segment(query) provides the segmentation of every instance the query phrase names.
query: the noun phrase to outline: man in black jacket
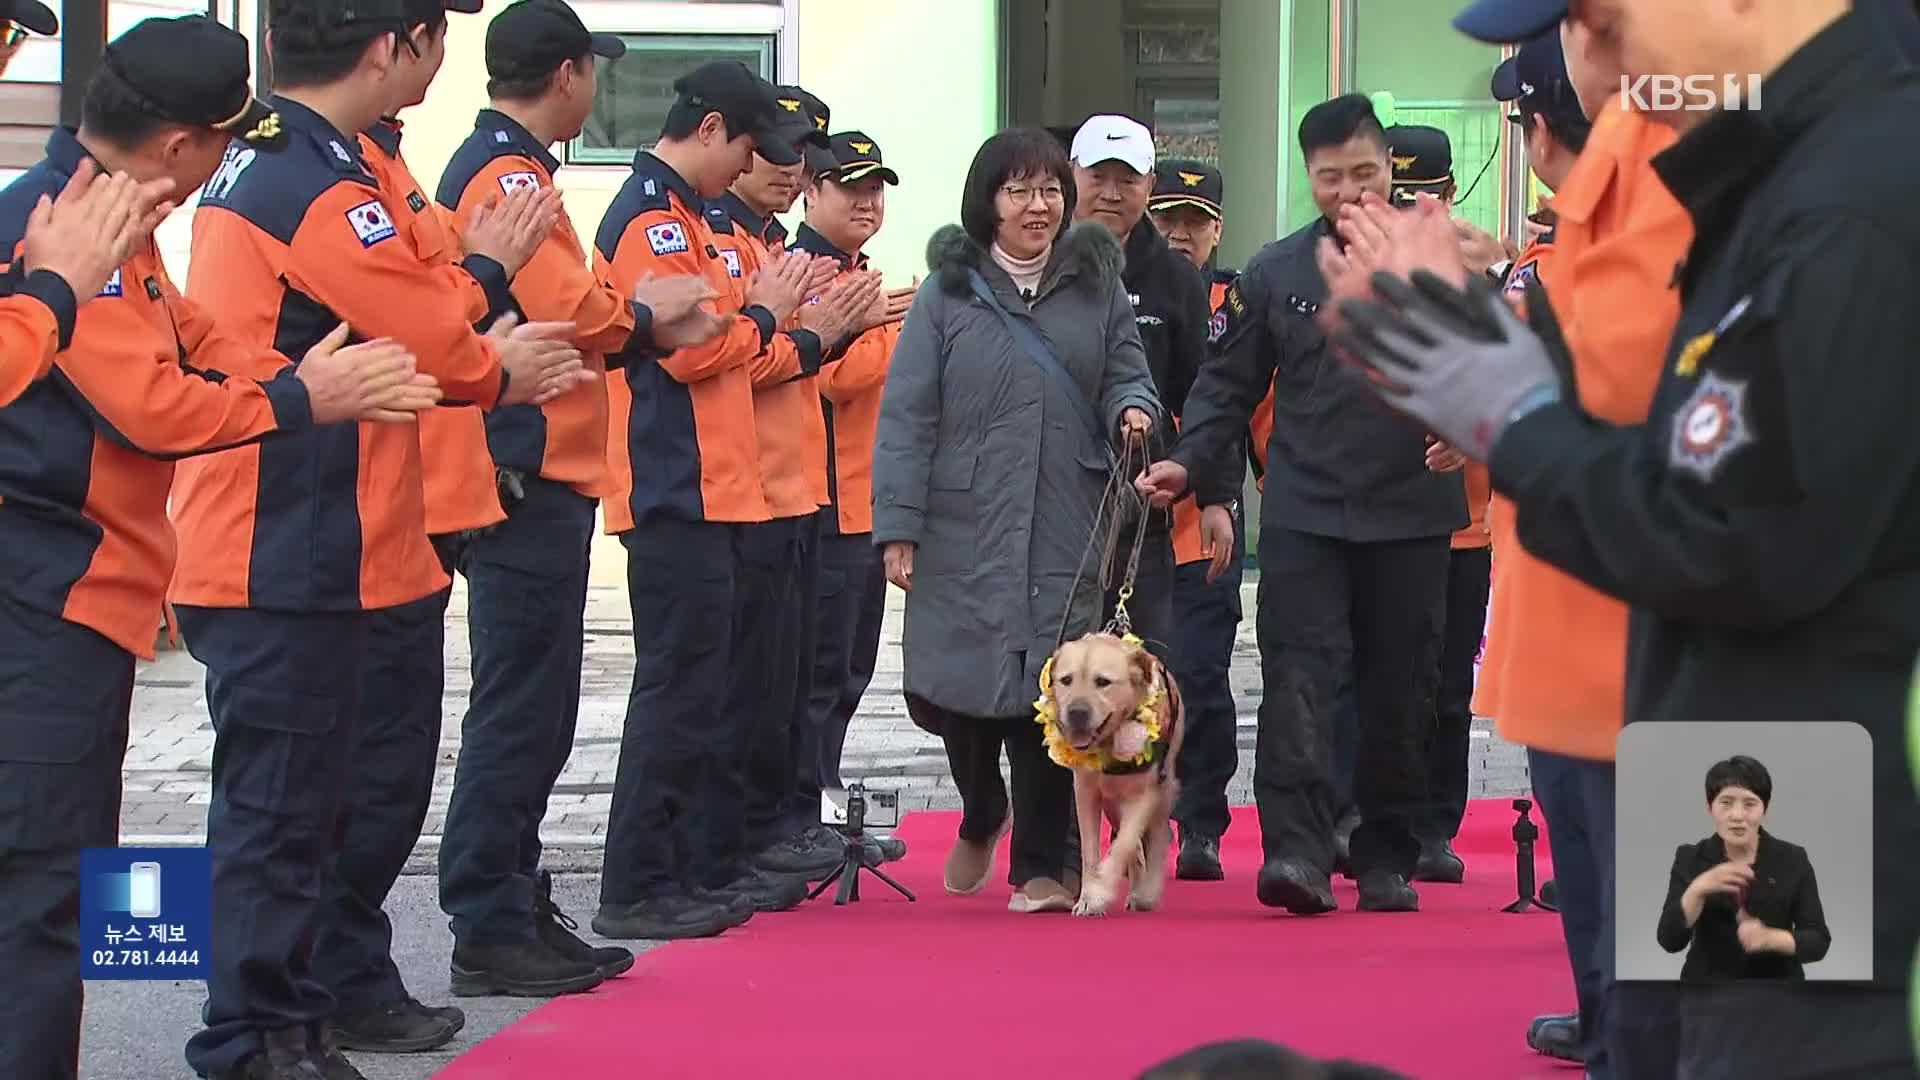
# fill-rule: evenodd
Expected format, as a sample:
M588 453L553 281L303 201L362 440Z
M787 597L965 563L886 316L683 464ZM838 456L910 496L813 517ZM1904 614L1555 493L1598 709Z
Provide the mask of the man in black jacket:
M1920 936L1920 806L1908 765L1907 708L1920 641L1920 435L1910 411L1918 395L1920 218L1910 210L1920 142L1899 137L1920 105L1920 73L1872 15L1842 0L1691 4L1681 27L1661 0L1582 0L1573 16L1606 20L1624 58L1674 76L1750 71L1765 81L1763 102L1654 113L1683 132L1654 165L1696 223L1696 239L1678 276L1683 309L1645 425L1609 426L1583 413L1563 380L1564 348L1542 293L1530 295L1531 329L1495 298L1378 275L1382 302L1343 304L1354 354L1390 380L1381 397L1489 467L1495 488L1514 501L1519 534L1534 555L1631 604L1626 709L1628 722L1857 722L1873 737L1874 980L1868 985L1693 987L1681 1000L1681 1074L1696 1077L1911 1077L1917 1072L1904 991ZM1568 16L1565 0L1479 0L1455 25L1483 40L1517 40ZM1389 265L1414 267L1438 230L1416 213L1395 226ZM1403 336L1411 318L1423 326L1417 346Z
M1369 192L1386 199L1391 177L1385 133L1365 96L1345 95L1309 109L1300 127L1300 144L1321 218L1261 250L1226 292L1212 355L1191 391L1173 458L1150 467L1139 486L1159 503L1178 498L1191 485L1215 534L1232 528L1230 510L1243 486L1245 432L1256 407L1271 387L1275 422L1263 492L1258 629L1264 682L1254 780L1265 858L1257 886L1262 903L1305 915L1333 911L1335 795L1331 747L1341 699L1350 693L1358 716L1354 793L1361 818L1349 845L1361 910L1416 911L1419 898L1411 884L1420 849L1412 824L1426 797L1425 751L1433 713L1451 534L1469 523L1461 475L1426 468L1427 432L1380 409L1367 391L1336 366L1315 317L1328 291L1314 253L1340 211Z
M1122 116L1100 115L1088 119L1075 134L1070 149L1077 192L1075 219L1100 222L1121 241L1125 254L1123 275L1159 397L1170 419L1176 421L1206 353L1209 313L1207 284L1192 264L1173 250L1146 216L1146 204L1154 183L1155 150L1150 132L1137 122ZM1155 654L1167 660L1173 638L1174 565L1169 513L1153 509L1143 544L1137 580L1126 607L1135 631ZM1124 518L1120 549L1107 603L1112 612L1135 533L1132 520Z

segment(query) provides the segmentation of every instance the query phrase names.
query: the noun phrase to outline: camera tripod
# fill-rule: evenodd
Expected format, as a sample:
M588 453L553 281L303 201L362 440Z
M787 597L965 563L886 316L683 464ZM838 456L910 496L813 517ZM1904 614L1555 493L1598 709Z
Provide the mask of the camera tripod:
M1501 909L1507 913L1522 913L1532 909L1551 910L1540 904L1536 892L1534 856L1534 843L1540 834L1530 817L1532 802L1526 799L1514 799L1511 805L1519 816L1511 832L1516 846L1516 872L1518 899Z
M842 863L817 885L807 897L809 901L818 897L838 881L838 888L834 904L839 906L859 900L859 876L862 870L869 872L911 902L917 902L917 897L873 863L868 862L864 843L865 791L861 784L853 784L847 791L845 838L846 848Z

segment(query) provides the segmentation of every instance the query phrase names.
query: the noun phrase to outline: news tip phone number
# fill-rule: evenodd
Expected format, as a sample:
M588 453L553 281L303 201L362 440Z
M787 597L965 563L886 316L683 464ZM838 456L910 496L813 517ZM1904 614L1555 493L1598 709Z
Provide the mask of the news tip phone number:
M199 966L198 950L181 950L103 949L92 951L92 964L96 967L116 966L123 967L162 966Z

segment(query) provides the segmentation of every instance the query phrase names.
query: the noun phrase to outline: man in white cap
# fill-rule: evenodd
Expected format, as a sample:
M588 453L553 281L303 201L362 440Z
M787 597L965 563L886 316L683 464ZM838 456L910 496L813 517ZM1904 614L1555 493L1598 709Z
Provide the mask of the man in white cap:
M1173 251L1145 213L1154 184L1155 149L1151 133L1141 123L1119 115L1097 115L1087 120L1072 138L1071 157L1077 192L1075 219L1099 223L1113 232L1125 251L1123 278L1134 307L1137 324L1160 401L1176 423L1188 392L1206 356L1210 311L1208 283L1188 259ZM1127 606L1134 630L1157 656L1171 661L1174 567L1170 511L1155 508L1145 537L1135 584ZM1154 458L1164 457L1171 436L1155 435L1151 449ZM1118 580L1107 601L1110 613L1117 600ZM1158 425L1155 432L1170 432L1168 425ZM1129 545L1134 533L1122 534Z

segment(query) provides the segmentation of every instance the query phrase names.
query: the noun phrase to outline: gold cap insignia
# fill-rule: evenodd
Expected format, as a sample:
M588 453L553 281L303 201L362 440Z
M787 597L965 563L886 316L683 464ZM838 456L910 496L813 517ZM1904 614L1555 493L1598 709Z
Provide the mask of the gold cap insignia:
M869 142L850 142L849 145L855 152L864 156L870 154L873 148L873 144Z
M1203 175L1186 172L1179 172L1177 177L1188 187L1197 187L1205 178Z
M778 100L778 104L788 112L799 112L802 103L796 99L783 98Z
M1393 156L1392 161L1395 171L1404 172L1412 168L1417 162L1418 158L1415 156L1409 156L1405 157Z

